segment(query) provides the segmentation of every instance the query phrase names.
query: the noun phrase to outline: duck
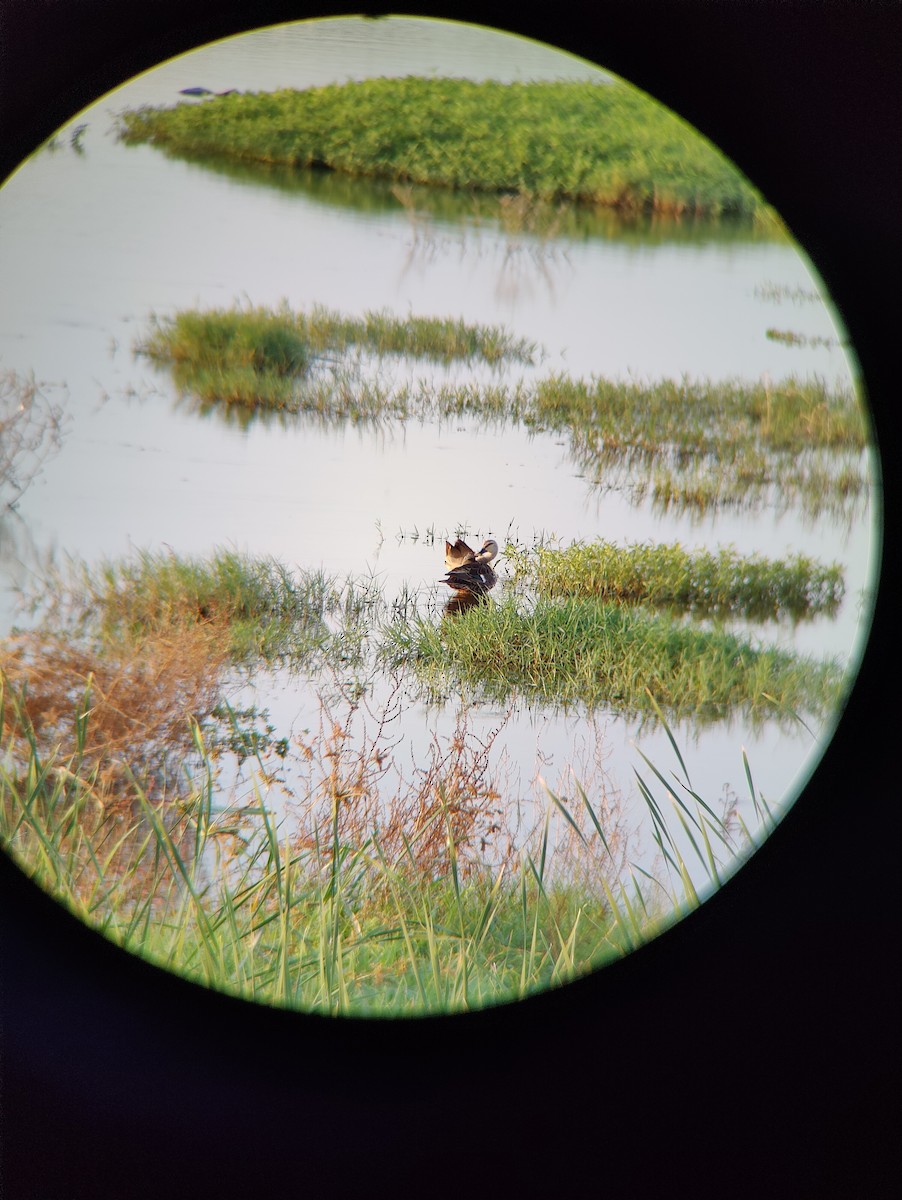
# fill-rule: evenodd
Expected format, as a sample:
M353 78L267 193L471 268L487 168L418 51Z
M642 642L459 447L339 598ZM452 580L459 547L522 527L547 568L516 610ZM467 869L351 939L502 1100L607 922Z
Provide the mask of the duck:
M487 538L479 552L475 552L460 538L453 544L446 541L445 548L445 563L448 574L438 582L448 584L455 592L481 597L494 587L498 579L491 565L499 552L498 542Z

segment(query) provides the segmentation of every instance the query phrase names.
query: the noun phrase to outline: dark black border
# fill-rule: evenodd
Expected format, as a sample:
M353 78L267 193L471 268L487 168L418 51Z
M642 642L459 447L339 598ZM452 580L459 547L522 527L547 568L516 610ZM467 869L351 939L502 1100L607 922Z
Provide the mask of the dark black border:
M550 41L620 73L675 108L729 153L785 217L829 286L859 352L885 463L887 552L871 644L838 734L806 792L759 855L693 917L623 963L558 993L475 1016L423 1022L333 1022L262 1010L196 989L120 953L69 918L1 857L3 1195L7 1200L158 1196L307 1195L518 1195L890 1197L899 1186L898 879L897 661L892 623L896 577L895 412L898 394L902 6L853 0L594 0L514 11L510 5L421 3L412 12L481 22ZM2 0L0 7L0 149L4 175L43 138L98 95L165 57L248 26L345 11L336 5L155 0L129 5L93 0Z

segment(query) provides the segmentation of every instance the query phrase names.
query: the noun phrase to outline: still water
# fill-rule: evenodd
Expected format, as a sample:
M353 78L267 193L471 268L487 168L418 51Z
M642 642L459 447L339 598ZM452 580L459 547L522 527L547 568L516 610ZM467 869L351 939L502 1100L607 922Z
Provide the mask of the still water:
M342 576L376 574L388 593L412 588L426 607L439 605L440 540L457 529L530 543L543 532L569 540L670 541L779 556L800 552L845 566L847 595L836 618L757 631L761 639L855 665L868 609L874 505L847 520L807 520L797 513L660 515L618 490L592 490L559 436L459 421L441 425L414 421L380 430L251 424L245 431L179 406L169 381L131 351L151 316L190 306L321 304L351 314L377 309L503 325L544 347L539 371L652 379L664 376L748 380L818 374L833 382L853 377L844 335L808 261L792 244L704 223L626 227L585 214L553 238L505 230L466 199L449 197L436 209L365 181L300 181L179 161L146 146L124 147L113 136L114 113L143 104L175 103L184 87L251 90L315 85L377 75L437 74L500 79L588 78L605 87L606 73L546 47L474 27L400 18L375 21L348 19L295 24L231 39L168 62L98 101L23 165L0 192L0 369L32 374L65 400L65 443L2 526L3 627L16 620L13 591L49 553L94 561L138 548L204 555L223 545ZM634 858L647 861L652 848L642 840L643 807L631 783L638 747L665 771L675 766L665 738L609 712L587 716L520 709L509 716L503 739L504 772L535 798L583 759L598 756L638 831ZM746 792L740 749L746 746L758 786L773 806L792 799L822 752L831 729L744 728L736 723L701 730L685 722L677 731L695 788L709 799ZM283 736L317 723L317 698L308 683L276 677L263 681L255 697ZM433 733L451 733L457 712L454 703L441 710L409 705L400 723L410 760L423 753ZM806 344L789 346L766 336L774 328L804 334ZM502 714L482 711L473 720L489 729Z

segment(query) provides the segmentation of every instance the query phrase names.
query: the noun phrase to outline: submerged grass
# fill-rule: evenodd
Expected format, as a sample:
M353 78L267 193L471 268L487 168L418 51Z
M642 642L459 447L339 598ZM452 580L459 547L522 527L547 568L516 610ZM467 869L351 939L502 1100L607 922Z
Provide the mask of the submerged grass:
M732 547L691 552L678 544L640 543L622 547L602 540L590 543L575 542L563 549L540 544L531 555L525 548L507 545L504 558L512 570L512 583L528 582L541 597L591 597L703 615L738 616L759 620L787 617L799 620L836 612L844 593L843 570L838 564L824 565L802 554L778 560L759 555L742 555Z
M692 715L701 721L721 718L732 710L744 710L752 717L773 717L802 710L815 713L827 712L841 698L843 674L838 665L801 657L774 648L754 646L750 641L717 629L706 630L636 607L590 599L538 600L527 612L514 596L500 602L476 605L437 626L420 618L389 629L385 652L392 663L408 662L427 687L440 693L462 685L496 700L518 693L556 703L577 702L631 712L651 711L656 703L671 716Z
M688 124L644 94L626 83L547 82L515 83L412 77L372 79L297 91L237 94L172 107L131 110L120 115L119 134L127 143L151 142L173 153L195 157L218 157L303 168L318 167L348 174L478 191L509 192L545 199L566 199L633 212L701 213L750 216L767 213L762 198L734 166Z

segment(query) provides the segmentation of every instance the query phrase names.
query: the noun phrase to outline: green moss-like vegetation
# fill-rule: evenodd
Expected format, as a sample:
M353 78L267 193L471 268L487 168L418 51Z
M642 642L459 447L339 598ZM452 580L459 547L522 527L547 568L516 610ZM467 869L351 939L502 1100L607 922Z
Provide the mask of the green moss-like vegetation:
M477 605L438 626L421 620L391 629L388 653L411 663L426 685L437 690L462 684L498 701L518 692L555 703L578 702L633 712L652 711L656 703L670 715L715 719L735 708L760 715L802 710L824 713L841 697L842 671L834 664L805 659L777 649L752 645L749 641L728 632L698 628L636 607L572 598L556 602L540 600L527 612L511 597L502 602Z
M144 108L121 115L121 136L128 142L151 142L183 156L216 156L303 168L324 167L340 172L449 187L567 199L631 211L749 215L767 211L760 196L730 162L681 119L630 85L575 82L508 83L410 77L401 79L382 78L296 91L237 94L166 108Z
M575 542L565 549L539 545L533 554L511 545L505 549L505 560L513 570L513 582L526 579L542 597L594 597L700 614L737 615L758 620L786 616L796 620L836 611L844 593L842 568L836 564L826 566L800 554L779 561L759 555L741 555L732 547L692 553L678 544L638 544L622 547L604 540L588 544Z

